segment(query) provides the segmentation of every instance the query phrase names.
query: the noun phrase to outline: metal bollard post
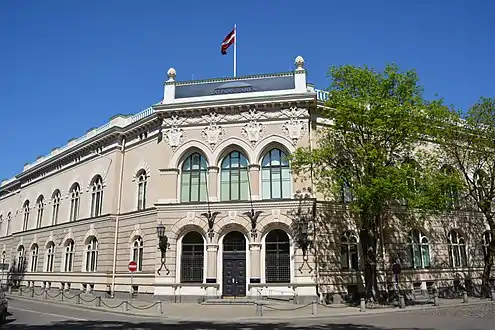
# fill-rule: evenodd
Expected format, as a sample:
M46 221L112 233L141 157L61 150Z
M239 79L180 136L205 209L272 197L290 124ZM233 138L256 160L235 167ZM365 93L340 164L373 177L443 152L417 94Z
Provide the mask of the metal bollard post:
M80 304L80 294L78 294L75 296L76 300L76 304Z
M160 301L158 301L157 306L157 313L159 314L163 314L162 302Z
M264 310L264 304L260 304L260 316L263 316Z
M64 291L61 291L60 294L60 301L63 302L64 300Z
M122 307L123 311L127 311L128 309L128 303L127 301L123 301Z
M47 290L45 289L44 288L43 295L43 299L47 300L46 299L48 298L47 294Z
M491 291L490 297L491 295L491 300L494 301L495 301L495 287L493 288L491 288L490 293Z
M318 301L315 297L312 302L312 315L317 316L317 311Z
M19 294L17 295L22 296L22 290L19 286L18 293Z
M260 307L258 306L261 306L257 303L255 303L255 310L256 314L254 315L259 316L261 315L259 315L260 313Z
M467 291L464 290L463 293L463 303L468 303L468 296Z
M435 306L439 306L438 293L436 292L434 293L433 304Z
M364 298L361 298L360 301L360 312L365 312L366 310L366 302Z
M98 296L96 299L96 307L101 307L101 297Z
M12 286L9 286L8 289L8 293L11 294L12 294Z
M399 308L404 309L405 309L405 296L402 294L400 294L399 297Z

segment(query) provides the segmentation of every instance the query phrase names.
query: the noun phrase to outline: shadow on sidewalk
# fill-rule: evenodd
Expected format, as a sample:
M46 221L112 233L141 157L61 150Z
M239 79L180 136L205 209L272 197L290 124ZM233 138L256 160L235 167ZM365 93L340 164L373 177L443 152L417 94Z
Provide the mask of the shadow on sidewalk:
M236 329L251 330L277 330L281 329L302 330L311 330L309 329L322 330L385 330L386 328L377 327L370 325L344 324L333 324L333 323L318 325L297 325L286 323L257 323L253 322L249 323L225 323L203 322L180 322L169 324L150 322L135 322L99 321L65 321L47 325L4 324L2 328L15 330L16 329L52 329L57 330L68 329L73 330L98 329L113 330L122 329L156 330L160 329L181 330L232 330ZM434 330L426 328L394 328L394 330Z

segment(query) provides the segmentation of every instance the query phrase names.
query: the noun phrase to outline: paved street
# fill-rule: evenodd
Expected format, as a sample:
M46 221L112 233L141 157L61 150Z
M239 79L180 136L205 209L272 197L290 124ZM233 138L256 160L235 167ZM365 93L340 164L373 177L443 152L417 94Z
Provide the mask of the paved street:
M85 310L68 306L49 304L37 301L28 301L11 298L9 304L9 309L12 314L8 319L8 323L2 326L2 329L91 329L149 329L198 330L209 329L228 330L232 329L255 330L267 329L272 330L287 328L297 330L321 329L338 330L383 330L392 329L415 330L492 330L495 319L495 303L490 303L459 307L453 307L420 311L394 312L371 315L336 317L298 320L262 321L249 320L242 324L231 322L225 323L220 320L211 322L177 321L168 321L164 319L157 319L118 314L102 311Z

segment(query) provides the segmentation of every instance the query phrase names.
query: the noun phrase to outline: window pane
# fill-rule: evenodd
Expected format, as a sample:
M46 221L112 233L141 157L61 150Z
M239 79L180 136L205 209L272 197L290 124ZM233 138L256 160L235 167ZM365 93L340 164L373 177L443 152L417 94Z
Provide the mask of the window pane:
M181 200L182 202L186 202L190 201L189 189L190 185L190 173L182 173L181 180Z
M249 198L249 181L248 177L249 173L248 172L245 168L240 171L240 199L243 200L248 200Z
M270 180L270 170L269 168L267 169L262 169L261 173L262 177L261 181L262 199L269 199L271 198L270 191L271 193Z
M230 183L229 176L229 171L227 170L222 170L221 175L221 200L224 201L229 200Z
M425 268L429 268L430 267L430 263L429 246L427 245L422 245L423 264L423 265Z

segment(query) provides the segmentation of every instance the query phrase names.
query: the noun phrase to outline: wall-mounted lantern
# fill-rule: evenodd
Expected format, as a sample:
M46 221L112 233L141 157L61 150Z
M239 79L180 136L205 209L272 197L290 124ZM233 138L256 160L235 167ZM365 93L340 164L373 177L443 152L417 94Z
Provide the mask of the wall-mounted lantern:
M161 253L161 265L157 272L159 275L163 267L167 270L167 276L170 272L165 263L166 263L166 253L170 245L168 242L168 238L166 234L166 230L165 226L161 223L157 225L157 234L159 241L159 242L158 246Z

